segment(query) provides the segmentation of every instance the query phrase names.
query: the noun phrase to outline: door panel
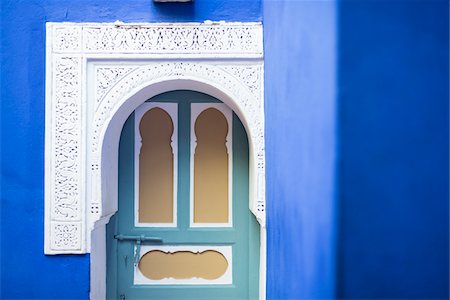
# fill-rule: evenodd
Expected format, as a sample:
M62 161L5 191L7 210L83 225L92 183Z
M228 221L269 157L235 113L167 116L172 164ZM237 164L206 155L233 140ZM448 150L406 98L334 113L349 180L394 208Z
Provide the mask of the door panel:
M151 103L145 103L136 110L135 117L135 133L135 207L140 211L135 210L136 219L135 226L176 226L176 185L175 181L177 168L176 163L178 154L177 147L177 143L171 142L177 139L177 108L175 103L165 103L161 104Z
M148 103L165 103L177 106L177 118L173 123L177 133L175 158L174 186L176 223L172 228L159 224L136 224L136 192L140 190L136 182L136 145L135 114L130 115L123 128L119 146L119 196L118 211L107 226L107 250L108 254L107 269L107 298L112 299L256 299L258 295L259 257L259 227L248 206L248 143L246 134L242 124L235 114L231 112L229 117L231 132L225 133L232 142L228 154L231 162L225 169L229 174L230 189L226 189L226 198L230 198L230 221L213 224L206 222L193 226L192 219L193 172L191 126L191 109L200 103L211 106L224 104L211 96L191 91L176 91L153 97ZM207 173L215 171L208 170L208 163L204 163L202 171ZM206 193L206 200L214 194ZM223 136L220 143L227 143ZM221 166L224 167L222 150ZM219 198L223 200L223 190Z

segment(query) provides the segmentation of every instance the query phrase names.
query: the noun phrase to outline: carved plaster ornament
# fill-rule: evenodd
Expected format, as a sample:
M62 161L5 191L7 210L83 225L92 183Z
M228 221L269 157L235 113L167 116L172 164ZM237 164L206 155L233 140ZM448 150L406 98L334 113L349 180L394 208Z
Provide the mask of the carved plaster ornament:
M249 141L253 144L256 168L255 181L256 195L251 208L263 227L265 222L265 188L264 129L262 27L257 23L221 23L196 24L135 24L47 23L46 125L45 253L49 254L89 252L89 241L93 224L102 217L101 180L101 136L116 109L122 105L130 91L162 78L182 79L195 78L219 87L233 98L248 124Z

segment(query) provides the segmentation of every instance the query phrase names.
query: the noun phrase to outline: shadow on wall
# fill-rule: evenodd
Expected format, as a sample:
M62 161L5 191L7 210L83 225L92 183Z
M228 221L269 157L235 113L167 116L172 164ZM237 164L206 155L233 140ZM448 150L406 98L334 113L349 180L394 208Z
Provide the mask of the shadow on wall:
M448 126L449 34L448 1L341 1L339 5L339 93L340 171L340 229L338 259L338 299L449 299L449 269L448 168L449 164L448 149L449 135Z

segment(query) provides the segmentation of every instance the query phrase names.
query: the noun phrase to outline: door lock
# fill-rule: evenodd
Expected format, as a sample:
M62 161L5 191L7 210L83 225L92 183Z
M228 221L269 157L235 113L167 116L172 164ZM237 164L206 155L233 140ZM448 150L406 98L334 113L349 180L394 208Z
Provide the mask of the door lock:
M144 242L160 244L162 243L162 239L158 237L147 237L143 235L126 235L118 234L113 237L119 241L134 241L135 243L135 247L134 264L136 267L138 263L140 258L140 253L141 243Z

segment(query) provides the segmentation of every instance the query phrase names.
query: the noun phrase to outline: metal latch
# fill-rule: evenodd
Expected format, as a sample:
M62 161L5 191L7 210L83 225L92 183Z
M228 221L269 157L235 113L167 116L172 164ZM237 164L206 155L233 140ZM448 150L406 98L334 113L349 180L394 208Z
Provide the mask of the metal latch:
M134 235L136 236L130 235L126 235L118 234L113 237L119 241L134 241L135 243L135 247L134 264L136 267L139 261L140 251L140 250L142 242L146 242L155 243L159 244L162 243L162 239L158 237L147 237L143 235Z

